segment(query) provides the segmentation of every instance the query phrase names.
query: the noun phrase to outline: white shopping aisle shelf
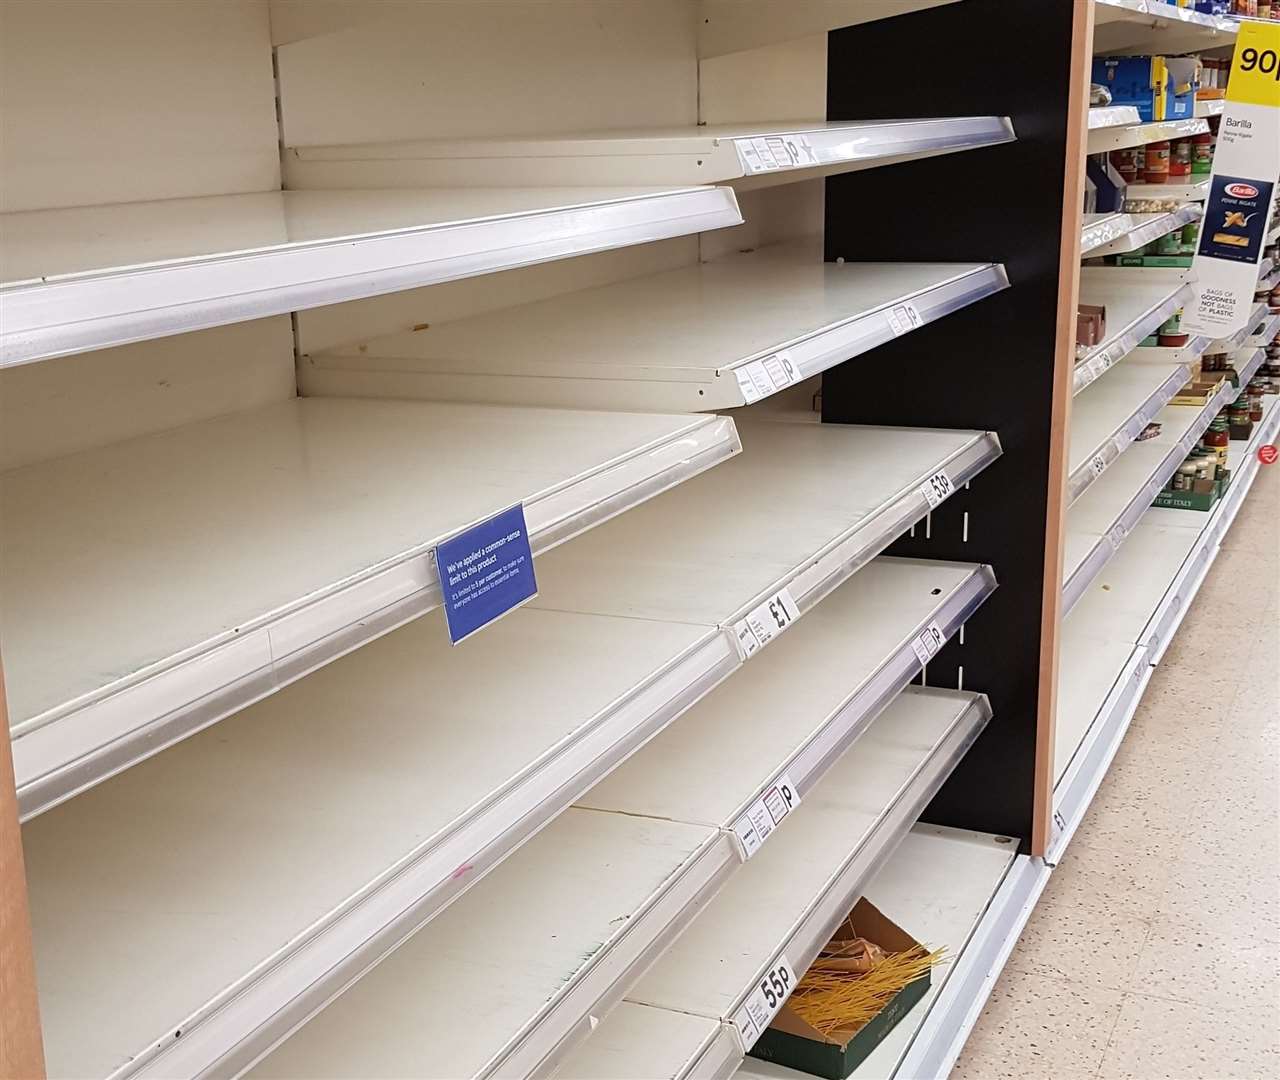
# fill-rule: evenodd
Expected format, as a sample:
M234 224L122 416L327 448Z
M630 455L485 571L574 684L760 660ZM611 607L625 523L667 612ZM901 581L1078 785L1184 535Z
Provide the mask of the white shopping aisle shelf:
M990 567L945 562L880 557L845 584L773 647L768 665L753 664L714 691L678 724L672 726L578 801L579 806L716 826L736 833L745 859L771 837L771 821L807 797L835 761L849 749L946 641L960 629L996 585ZM761 806L770 808L769 818L758 814ZM743 722L758 715L768 722Z
M1109 372L1105 378L1092 384L1073 402L1068 459L1068 497L1072 503L1081 497L1129 447L1153 419L1187 382L1191 370L1184 364L1150 364L1123 362Z
M598 413L408 402L298 399L9 471L0 480L4 508L0 554L8 699L17 783L24 817L46 808L393 628L440 605L433 551L438 542L517 503L523 504L534 553L542 552L733 455L740 447L732 420L711 416Z
M182 943L176 930L156 953L139 943L132 969L157 995L156 1010L86 1038L75 1019L120 993L120 972L108 967L97 980L80 975L75 956L55 952L43 984L60 988L45 1023L59 1055L80 1046L106 1063L133 1058L129 1074L196 1073L250 1059L489 870L612 767L750 656L822 650L827 620L806 631L807 618L766 651L747 627L760 598L787 594L788 627L928 509L920 485L948 467L959 485L998 453L994 438L980 433L916 432L764 422L750 426L749 468L696 497L700 515L677 503L653 521L611 531L607 550L635 548L636 574L613 574L598 554L562 549L540 558L538 600L452 652L440 627L422 622L403 628L246 712L30 824L33 880L73 922L82 903L119 914L110 935L119 941L148 924L149 896L188 886L205 898L176 902L183 911L204 904L227 881L222 860L203 860L207 850L235 851L253 864L229 880L256 878L283 850L324 876L317 881L295 869L297 896L281 888L271 904L246 895L259 909L260 927L201 966L202 922L187 940L182 983L166 983L167 966ZM863 672L846 674L845 693L795 735L817 773L834 746L848 745L864 716L919 669L918 635L952 633L991 587L990 571L893 561L869 567L852 595L885 612L884 624L842 639L862 642ZM272 820L281 784L297 791L263 847L238 848L249 803L220 804L227 770L208 768L208 760L258 762L258 825ZM353 800L377 817L385 846L361 845L340 868L327 853L344 842L315 825L326 807L345 807ZM839 474L842 494L805 528L774 516L793 502L812 502L793 466L808 462L814 480ZM116 850L106 839L130 835L108 825L153 804L154 845ZM64 836L97 836L90 858L67 866L58 857ZM866 465L866 447L902 437L893 471ZM672 569L684 565L702 586L685 596ZM344 779L327 775L336 761L365 763ZM527 717L519 733L504 736L500 729L516 713ZM410 813L424 787L436 793L427 808ZM175 875L171 852L197 861ZM322 722L333 733L317 745L311 736ZM354 784L350 799L330 797L342 784ZM571 709L563 699L568 686L580 687ZM646 580L647 571L667 574L664 582ZM627 663L605 662L616 651Z
M995 264L872 264L824 262L820 241L802 241L727 255L698 265L577 292L423 330L381 338L355 348L311 355L304 361L303 383L319 393L408 396L594 408L632 407L701 411L748 405L1009 286L1003 268Z
M928 992L850 1074L858 1080L889 1080L941 1075L928 1070L949 1032L944 1018L973 992L975 975L991 981L992 945L1016 930L997 924L1008 911L999 894L1014 885L1029 865L1010 838L922 824L914 827L862 894L890 918L931 949L945 948L944 960L934 967ZM801 1080L806 1074L749 1056L736 1073L739 1080Z
M1055 732L1055 818L1060 825L1048 857L1055 863L1078 826L1127 729L1154 666L1158 663L1200 586L1259 469L1258 447L1280 437L1280 402L1268 396L1264 416L1248 441L1232 442L1227 460L1233 476L1226 494L1210 512L1152 508L1142 518L1115 555L1083 594L1063 624L1061 663L1063 673Z
M1083 220L1081 255L1094 258L1136 251L1152 241L1201 219L1204 209L1198 204L1189 204L1170 212L1085 214Z
M579 995L578 1023L572 1024L567 1002L554 1021L529 1022L522 1013L533 1010L541 1018L574 990L581 959L570 950L600 933L593 914L604 906L589 884L593 874L631 879L630 860L645 853L632 840L564 849L553 863L545 857L539 877L506 881L501 900L479 913L472 908L477 894L526 866L526 856L579 816L612 824L598 827L614 833L622 821L644 838L646 829L685 829L702 836L703 828L620 814L574 809L495 873L452 912L473 911L466 927L448 927L449 914L427 928L268 1057L252 1076L360 1077L418 1075L548 1075L566 1053L565 1070L582 1073L571 1044L583 1042L640 969L638 964L623 970L608 991ZM851 752L840 759L815 797L794 811L775 841L729 878L729 885L702 910L713 928L723 923L718 911L749 919L751 934L737 934L743 948L762 949L777 929L797 950L808 947L851 890L856 890L898 840L990 715L981 696L912 689L897 700ZM687 905L683 914L694 919L673 948L669 946L629 996L637 1002L691 943L694 949L705 922ZM481 984L470 972L521 963L530 975L510 980L498 1018L478 994L492 994L491 976ZM790 879L793 891L764 870L773 852L789 852L804 863ZM742 890L732 887L751 874L760 882L763 874L773 885L748 891L751 906L770 913L776 927L764 926L741 907ZM554 933L535 919L549 893L561 908ZM691 1041L724 1046L716 1032L704 1027ZM680 1068L697 1049L670 1055L673 1065ZM468 935L460 943L436 934L438 928ZM556 980L525 989L545 972ZM548 987L565 986L547 1007ZM736 964L745 971L756 964L744 955ZM523 1024L518 1042L505 1032ZM502 917L513 924L497 936ZM535 918L520 915L527 905L535 909ZM522 1057L506 1052L504 1038ZM789 926L797 913L803 925Z
M834 122L806 120L572 132L536 136L457 138L325 146L289 146L284 166L291 181L307 187L357 187L392 168L398 183L419 187L469 188L508 185L519 188L698 185L735 181L794 180L892 164L1014 141L1014 130L1007 117L979 116Z
M650 187L486 188L409 190L403 181L392 190L285 191L0 214L6 241L0 286L0 367L468 277L571 256L742 224L733 190L721 187Z
M1158 436L1133 444L1069 507L1064 565L1063 610L1066 614L1146 512L1155 497L1196 444L1218 411L1233 401L1238 391L1225 379L1217 392L1205 405L1167 405L1152 420L1161 426ZM1246 383L1257 363L1245 368L1240 377Z
M1136 348L1190 298L1193 289L1180 272L1158 269L1095 267L1081 269L1079 300L1081 304L1098 305L1106 307L1106 338L1095 346L1080 351L1073 378L1073 391L1078 394Z
M839 759L811 797L786 816L776 840L766 844L733 876L680 938L627 995L629 1000L732 1022L746 1049L758 1038L759 1028L750 1006L760 980L782 967L794 974L806 969L874 874L891 853L989 719L989 706L981 695L912 687L902 693L845 756Z

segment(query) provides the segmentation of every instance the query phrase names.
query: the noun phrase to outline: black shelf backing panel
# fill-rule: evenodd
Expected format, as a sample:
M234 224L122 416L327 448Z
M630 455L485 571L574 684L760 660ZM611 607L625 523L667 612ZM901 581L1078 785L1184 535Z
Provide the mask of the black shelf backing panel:
M826 185L826 258L851 260L991 260L1005 264L1012 288L877 349L872 367L865 356L831 370L823 376L823 421L995 430L1005 451L980 479L933 515L930 540L921 527L888 549L894 555L990 562L1001 585L966 629L964 646L954 642L929 664L929 684L955 687L959 665L964 665L964 687L989 694L994 719L924 814L925 821L1021 838L1025 846L1031 835L1052 397L1071 57L1071 0L1016 5L1000 0L966 2L834 31L828 37L828 119L839 120L921 115L1009 115L1018 141L956 156L827 178ZM910 71L949 73L939 94L937 79L903 76ZM962 539L964 513L968 512L968 540Z

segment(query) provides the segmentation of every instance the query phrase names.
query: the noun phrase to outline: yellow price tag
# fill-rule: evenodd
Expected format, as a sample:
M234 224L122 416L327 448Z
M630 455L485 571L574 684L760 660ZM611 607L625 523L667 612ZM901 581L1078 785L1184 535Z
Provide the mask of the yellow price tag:
M1243 21L1239 29L1226 96L1226 101L1280 108L1280 22L1267 23Z

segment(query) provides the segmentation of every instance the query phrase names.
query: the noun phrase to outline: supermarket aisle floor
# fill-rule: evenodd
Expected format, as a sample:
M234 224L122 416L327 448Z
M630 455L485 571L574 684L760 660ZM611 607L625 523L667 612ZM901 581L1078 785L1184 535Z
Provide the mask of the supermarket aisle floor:
M1280 1078L1280 516L1279 465L1262 470L1193 606L1151 683L1112 768L1035 912L952 1074L952 1080L1176 1078Z

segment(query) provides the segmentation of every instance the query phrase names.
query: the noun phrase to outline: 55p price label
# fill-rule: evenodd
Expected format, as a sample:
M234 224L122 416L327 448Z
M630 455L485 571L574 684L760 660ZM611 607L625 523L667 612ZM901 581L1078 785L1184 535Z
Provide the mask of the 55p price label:
M796 983L795 973L785 955L781 955L765 973L734 1017L734 1022L738 1029L745 1049L750 1049L764 1031L790 995Z

